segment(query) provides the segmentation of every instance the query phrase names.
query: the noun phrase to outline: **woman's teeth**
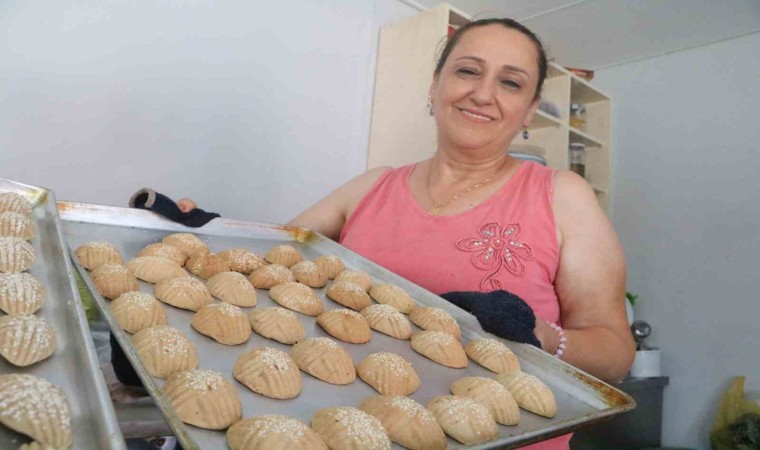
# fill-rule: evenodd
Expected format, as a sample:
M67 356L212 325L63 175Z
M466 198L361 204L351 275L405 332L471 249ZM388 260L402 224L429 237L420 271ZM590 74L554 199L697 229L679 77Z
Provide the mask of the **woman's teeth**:
M492 118L474 113L469 111L463 110L462 111L463 113L471 117L483 120L489 120L487 121L493 120Z

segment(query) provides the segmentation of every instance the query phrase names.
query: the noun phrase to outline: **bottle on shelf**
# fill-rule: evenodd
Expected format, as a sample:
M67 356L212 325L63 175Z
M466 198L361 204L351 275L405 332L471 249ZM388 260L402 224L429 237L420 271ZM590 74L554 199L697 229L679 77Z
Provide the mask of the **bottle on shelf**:
M576 173L582 177L585 177L586 153L586 145L579 143L569 143L569 148L570 170Z
M576 103L572 103L570 109L570 114L569 118L570 126L577 129L582 131L585 129L586 121L586 108L584 104Z

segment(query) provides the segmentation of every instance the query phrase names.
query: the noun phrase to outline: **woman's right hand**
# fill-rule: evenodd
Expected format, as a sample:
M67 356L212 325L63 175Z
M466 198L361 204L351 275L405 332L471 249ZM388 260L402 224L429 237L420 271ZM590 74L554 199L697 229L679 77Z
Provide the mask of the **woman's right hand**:
M188 198L181 198L178 202L177 200L177 205L182 213L187 213L197 208L197 205L192 199Z

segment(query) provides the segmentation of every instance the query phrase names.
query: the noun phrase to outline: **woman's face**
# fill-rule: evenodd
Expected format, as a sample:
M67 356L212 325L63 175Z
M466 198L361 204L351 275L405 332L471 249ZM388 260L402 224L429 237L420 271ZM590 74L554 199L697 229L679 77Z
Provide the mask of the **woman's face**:
M504 152L515 135L531 121L539 102L534 97L538 76L537 53L533 42L520 32L498 25L489 25L468 30L451 52L439 75L435 77L430 92L434 106L440 145L453 146L464 149L481 149L489 146Z

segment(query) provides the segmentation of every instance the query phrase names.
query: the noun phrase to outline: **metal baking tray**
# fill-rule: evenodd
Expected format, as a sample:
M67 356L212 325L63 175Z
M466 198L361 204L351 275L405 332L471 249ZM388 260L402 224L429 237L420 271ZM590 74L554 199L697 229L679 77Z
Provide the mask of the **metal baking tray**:
M23 373L38 376L62 388L66 393L71 409L72 421L73 449L127 449L118 425L112 403L98 362L66 246L62 237L54 193L49 189L27 185L0 178L0 192L14 192L27 198L33 204L33 217L37 231L36 236L30 241L34 248L36 257L33 265L28 272L43 284L46 291L45 304L35 315L46 320L54 328L57 338L56 352L49 358L27 367L17 367L0 358L0 373ZM15 449L32 439L0 425L0 449Z
M418 304L437 306L446 310L459 321L464 342L481 337L493 337L483 331L474 317L437 296L379 266L325 237L306 229L217 218L200 229L190 229L146 211L75 203L59 202L59 208L65 237L71 250L88 241L105 240L117 246L127 259L134 257L139 250L173 232L192 232L206 242L213 252L241 246L261 255L276 244L287 243L296 246L308 260L323 254L332 254L342 258L348 267L368 272L376 282L394 283L406 289ZM520 359L524 371L537 375L552 388L557 400L559 413L551 420L522 410L519 426L499 426L500 436L494 440L467 448L513 448L566 433L634 408L635 403L630 396L531 346L504 341ZM236 386L242 400L244 417L263 414L285 414L309 423L315 410L331 406L358 406L365 398L378 394L360 379L347 386L334 386L303 373L303 392L293 400L276 400L255 394L233 379L232 369L238 356L251 349L267 346L289 351L290 347L254 334L246 344L231 347L220 344L190 328L193 313L167 306L168 322L183 331L197 347L201 367L220 371ZM466 369L453 369L436 364L413 351L409 342L395 339L374 331L369 344L339 343L349 351L356 364L369 354L382 350L395 352L411 362L422 379L421 388L410 396L424 405L433 397L449 393L450 383L464 376L494 377L492 373L472 362ZM106 300L95 293L96 301L146 386L186 450L226 448L225 433L206 430L183 424L172 411L160 391L163 381L149 376L129 343L129 336L121 331L110 313ZM297 314L309 337L329 336L316 324L315 318ZM257 290L258 307L275 306L265 290ZM327 309L342 307L325 297L324 288L317 290ZM449 438L449 448L460 448L461 444ZM141 290L152 294L152 286L142 283ZM95 290L90 278L84 275L91 290Z

